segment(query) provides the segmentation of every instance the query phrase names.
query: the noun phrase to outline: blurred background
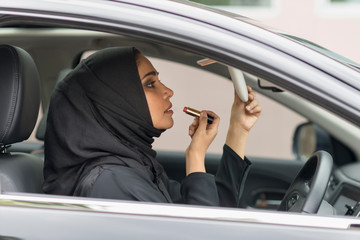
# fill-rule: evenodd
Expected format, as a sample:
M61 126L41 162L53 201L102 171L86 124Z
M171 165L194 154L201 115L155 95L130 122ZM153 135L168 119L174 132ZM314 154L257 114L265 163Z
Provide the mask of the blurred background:
M191 0L193 1L236 13L253 19L264 25L276 30L303 38L318 44L356 62L360 63L360 0ZM164 83L174 90L175 94L172 100L173 104L175 124L173 128L163 133L162 137L155 140L154 148L160 150L171 150L184 151L190 142L187 132L188 126L193 119L182 114L182 107L188 106L200 109L211 109L221 117L221 122L218 135L209 149L208 153L221 153L227 131L231 104L233 100L233 88L231 82L218 80L218 76L210 75L199 82L200 73L189 67L172 65L166 62L156 59L150 59L160 73L160 77ZM295 159L292 150L292 139L296 126L308 120L259 94L257 96L263 108L262 114L256 125L251 131L247 145L246 153L248 156L271 157L283 159ZM206 96L199 100L199 91ZM191 81L194 77L197 81ZM206 86L215 86L212 88Z
M191 1L209 5L213 7L237 13L278 31L306 39L320 45L356 62L360 63L360 0L191 0ZM174 90L175 94L172 99L175 123L173 128L163 133L160 139L156 139L153 146L157 150L167 150L184 152L191 140L188 134L188 127L191 123L193 118L183 113L182 109L186 106L198 109L211 110L218 114L221 118L218 135L210 147L207 153L221 153L227 132L231 106L233 99L233 86L231 82L216 75L207 73L204 78L204 72L184 65L171 63L160 59L149 58L160 74L160 78L166 85ZM263 108L262 114L255 127L251 130L247 144L246 155L250 156L267 157L287 160L295 158L292 152L292 139L296 127L307 120L296 113L257 93L260 104ZM33 133L30 141L37 141Z
M360 62L360 0L190 0L192 1L233 12L257 20L263 24L272 28L307 39L344 56L356 62Z

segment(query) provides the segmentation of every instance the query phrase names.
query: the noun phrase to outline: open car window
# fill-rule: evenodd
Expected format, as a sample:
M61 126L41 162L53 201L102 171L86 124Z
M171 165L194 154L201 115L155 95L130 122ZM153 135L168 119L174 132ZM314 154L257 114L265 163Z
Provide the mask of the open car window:
M154 147L159 150L178 151L182 152L190 142L190 138L188 135L188 126L192 123L193 118L183 113L182 109L186 106L197 109L212 110L220 116L221 120L217 137L209 149L209 153L221 154L223 145L224 144L229 124L231 107L234 97L234 87L229 79L200 69L156 58L150 58L154 65L160 73L160 79L175 92L173 98L175 124L173 128L165 132L160 138L155 140ZM256 94L263 109L262 115L256 125L252 130L247 145L246 155L250 156L274 158L291 160L295 159L292 150L292 140L294 131L297 125L307 120L293 111L286 108L278 103L259 93Z

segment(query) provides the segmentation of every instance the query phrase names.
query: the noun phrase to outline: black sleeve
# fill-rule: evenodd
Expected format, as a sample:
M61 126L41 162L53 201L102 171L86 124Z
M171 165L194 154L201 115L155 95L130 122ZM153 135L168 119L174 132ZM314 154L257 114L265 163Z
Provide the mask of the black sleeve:
M130 200L149 202L173 203L181 203L201 205L212 205L217 206L219 201L217 195L215 180L214 176L206 173L194 173L189 175L183 180L182 184L176 181L169 179L164 173L161 180L155 183L142 172L128 167L112 165L113 166L99 166L93 169L80 183L74 195L79 196L113 199Z
M247 158L243 159L228 146L225 144L223 148L223 153L222 157L216 176L216 183L220 201L220 206L231 207L238 207L240 199L246 179L251 163Z
M219 206L219 200L215 182L215 179L213 175L201 172L194 172L185 177L183 181L181 187L181 193L186 204L198 205L215 206Z
M219 206L219 201L214 176L210 174L200 172L196 172L190 174L184 178L181 184L174 180L169 179L165 173L162 178L170 196L174 203L182 203L196 205Z
M185 177L180 185L178 182L171 180L166 177L163 180L173 201L177 203L183 203L195 205L220 206L229 207L238 207L241 195L251 163L247 158L243 159L228 146L225 144L223 148L223 155L217 172L216 177L210 174L199 172L192 173Z
M169 195L172 200L172 202L177 203L183 203L183 199L181 195L181 190L180 192L181 185L178 181L170 179L168 177L165 171L164 171L162 175L161 179L164 184L165 188L166 188Z
M229 147L225 144L224 151L216 177L210 174L199 172L191 173L183 179L182 183L170 179L164 173L160 181L155 183L147 176L135 169L121 166L99 166L93 169L81 182L74 195L79 196L141 201L169 203L169 202L190 204L195 205L220 206L235 207L238 205L239 199L250 163L247 159L243 160Z
M82 182L76 193L77 196L81 196L112 199L131 200L149 202L162 202L164 203L169 202L159 189L158 185L154 183L142 173L135 169L121 166L114 166L108 167L100 166L93 169Z

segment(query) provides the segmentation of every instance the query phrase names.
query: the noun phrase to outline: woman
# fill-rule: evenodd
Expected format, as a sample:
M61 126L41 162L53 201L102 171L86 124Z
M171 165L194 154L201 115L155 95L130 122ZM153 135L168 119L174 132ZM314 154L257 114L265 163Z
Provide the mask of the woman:
M156 153L151 146L154 137L159 137L163 131L173 126L172 112L170 99L173 95L173 91L165 86L158 78L158 73L149 60L133 47L115 47L99 51L80 63L56 88L52 96L49 109L45 142L44 192L56 194L154 202L182 203L208 205L237 206L244 178L250 163L247 159L243 160L247 135L262 110L249 87L249 102L244 105L236 95L232 109L230 125L219 170L216 177L205 172L204 160L206 151L216 135L220 118L215 113L208 111L202 111L200 119L195 119L189 128L189 134L192 140L186 151L186 176L181 184L168 178L162 167L155 159ZM212 124L207 124L207 113L215 118Z

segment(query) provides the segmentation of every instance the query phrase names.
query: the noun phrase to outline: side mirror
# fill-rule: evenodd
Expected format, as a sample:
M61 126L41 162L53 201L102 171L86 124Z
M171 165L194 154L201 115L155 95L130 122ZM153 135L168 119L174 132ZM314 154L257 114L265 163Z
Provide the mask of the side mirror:
M296 129L293 138L293 152L297 160L305 161L310 158L313 153L317 151L322 150L326 151L332 155L333 151L332 147L331 138L327 132L317 125L311 122L307 122L299 125Z

